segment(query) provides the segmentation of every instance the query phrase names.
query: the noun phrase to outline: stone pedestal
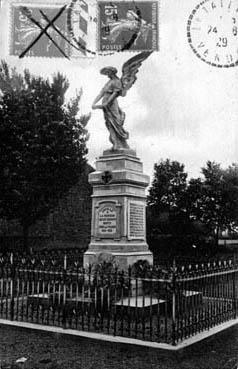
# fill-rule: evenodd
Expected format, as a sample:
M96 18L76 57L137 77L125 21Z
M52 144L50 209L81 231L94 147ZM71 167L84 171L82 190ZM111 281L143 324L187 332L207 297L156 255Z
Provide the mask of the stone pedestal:
M88 249L84 255L84 265L94 263L100 254L107 254L113 257L121 269L127 269L129 265L133 265L137 260L147 260L151 265L153 262L153 254L149 251L146 239L146 217L145 213L146 203L145 189L149 183L149 177L143 173L142 163L136 156L135 151L129 149L113 151L109 150L104 151L102 156L96 162L96 171L89 174L89 183L93 186L92 203L92 214L91 241Z

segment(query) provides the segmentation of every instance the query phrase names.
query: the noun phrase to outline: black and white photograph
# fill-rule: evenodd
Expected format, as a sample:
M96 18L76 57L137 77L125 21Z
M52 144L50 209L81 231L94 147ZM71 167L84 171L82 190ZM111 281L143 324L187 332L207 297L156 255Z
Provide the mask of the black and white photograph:
M0 369L238 369L238 0L0 0Z

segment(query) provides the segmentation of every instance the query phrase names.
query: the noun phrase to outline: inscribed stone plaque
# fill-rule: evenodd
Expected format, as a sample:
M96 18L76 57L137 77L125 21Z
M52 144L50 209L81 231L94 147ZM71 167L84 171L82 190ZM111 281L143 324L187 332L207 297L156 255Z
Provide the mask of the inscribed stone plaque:
M104 203L99 205L97 211L97 219L96 223L97 237L104 238L117 238L119 235L119 208L115 203L109 202L108 203Z
M137 201L139 202L134 202L130 201L129 204L129 215L128 234L128 238L133 239L145 239L145 207L144 203Z

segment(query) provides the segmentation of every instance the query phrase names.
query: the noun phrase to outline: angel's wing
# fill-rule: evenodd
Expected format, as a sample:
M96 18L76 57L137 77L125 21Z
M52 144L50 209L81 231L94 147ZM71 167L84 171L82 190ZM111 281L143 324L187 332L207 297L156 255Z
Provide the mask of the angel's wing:
M150 52L142 52L133 57L126 62L124 64L122 68L122 74L121 81L123 89L122 88L121 96L125 96L127 92L131 87L137 79L136 75L143 61L147 58L148 58L152 51L148 51Z

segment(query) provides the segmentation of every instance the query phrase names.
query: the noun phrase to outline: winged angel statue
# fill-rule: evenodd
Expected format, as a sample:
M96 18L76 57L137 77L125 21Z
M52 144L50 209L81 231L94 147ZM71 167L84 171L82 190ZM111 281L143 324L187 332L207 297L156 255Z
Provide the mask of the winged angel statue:
M105 123L110 135L109 139L112 144L112 150L125 149L129 149L127 141L129 134L124 128L125 114L119 107L117 99L120 96L125 97L127 92L135 82L137 78L136 75L141 65L146 58L148 58L151 52L143 52L131 58L126 62L124 64L122 68L122 74L121 78L118 78L117 73L117 69L112 66L101 68L100 73L109 77L109 80L95 99L92 106L92 109L102 109L104 113ZM102 103L100 105L96 104L102 99Z

